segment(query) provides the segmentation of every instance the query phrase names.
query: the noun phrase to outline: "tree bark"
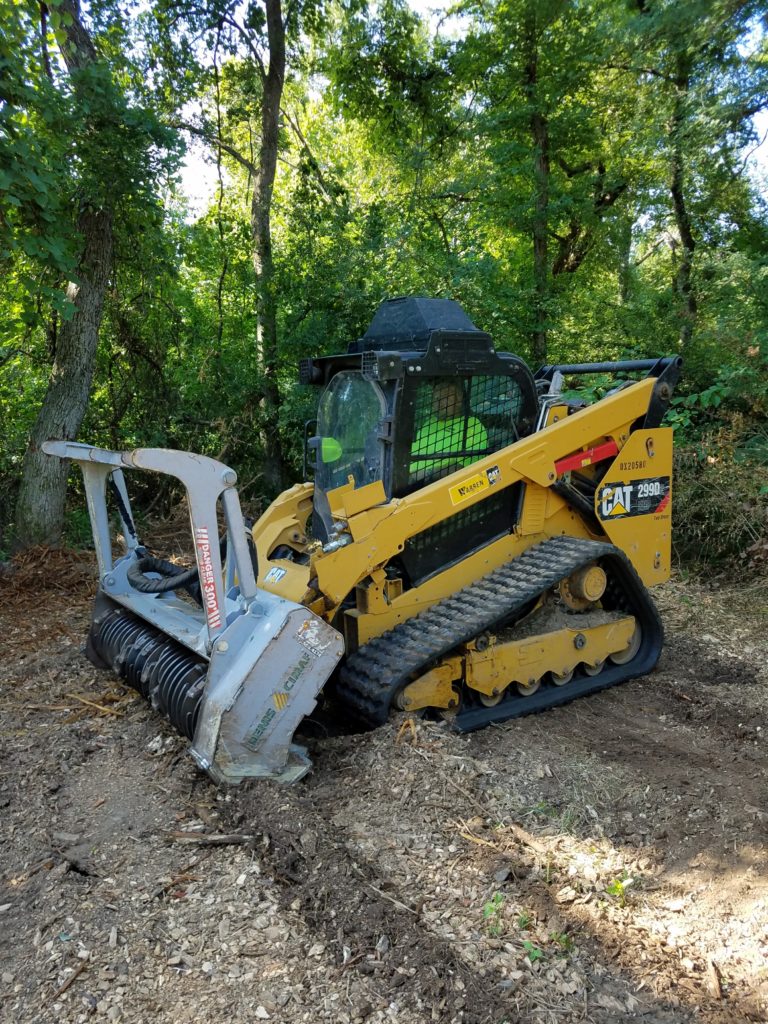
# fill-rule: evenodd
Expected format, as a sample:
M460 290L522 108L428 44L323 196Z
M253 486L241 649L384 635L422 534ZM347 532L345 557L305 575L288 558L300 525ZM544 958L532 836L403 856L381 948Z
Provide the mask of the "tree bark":
M285 33L280 0L266 0L266 10L269 53L269 68L263 79L263 89L261 105L261 143L258 166L254 181L251 205L251 227L254 245L253 262L257 285L257 363L262 382L261 402L263 439L265 455L264 472L266 485L275 492L282 490L285 484L286 471L279 434L280 396L277 377L278 359L277 301L275 291L271 225L271 211L278 152L280 107L285 76Z
M547 118L541 110L537 93L538 69L538 36L535 7L535 3L530 3L525 27L526 45L526 61L524 73L524 84L529 106L529 125L533 149L534 199L532 226L534 300L532 340L532 356L534 364L541 365L547 362L547 330L549 295L548 234L550 171L549 130Z
M112 215L110 211L84 209L77 223L85 241L78 269L79 284L69 283L66 296L74 302L75 311L71 319L62 323L59 330L54 362L46 395L32 430L25 458L16 516L16 541L22 546L40 543L55 544L60 540L63 521L68 464L41 452L41 444L48 439L73 440L76 436L87 408L92 379L105 293L112 262Z
M670 188L676 225L681 241L681 257L674 281L675 290L678 296L680 317L679 342L681 351L685 351L695 331L698 308L692 278L694 256L696 243L685 195L685 139L686 107L690 76L690 61L686 54L678 54L676 59L675 92L671 134Z
M74 304L74 315L60 325L50 380L42 405L32 429L24 463L16 514L16 543L22 547L40 543L54 544L61 540L68 466L60 460L44 455L40 446L47 439L73 440L76 436L87 407L92 380L106 288L111 270L113 250L113 215L111 209L91 207L85 200L78 215L78 228L83 240L78 266L77 281L68 283L66 295ZM70 76L97 62L99 53L80 18L79 5L71 0L62 0L58 9L70 16L68 25L62 25L64 35L61 52ZM77 95L78 85L75 77L74 86Z
M633 221L629 216L619 221L617 245L619 253L618 282L618 296L619 304L623 306L629 303L632 278L631 257L633 234Z
M570 177L590 171L594 171L592 211L588 218L576 216L571 218L568 231L565 236L558 236L558 244L552 264L551 273L552 279L563 273L575 273L580 267L595 243L598 224L626 190L627 186L625 182L619 182L610 187L606 186L606 167L599 161L596 166L588 165L567 171Z

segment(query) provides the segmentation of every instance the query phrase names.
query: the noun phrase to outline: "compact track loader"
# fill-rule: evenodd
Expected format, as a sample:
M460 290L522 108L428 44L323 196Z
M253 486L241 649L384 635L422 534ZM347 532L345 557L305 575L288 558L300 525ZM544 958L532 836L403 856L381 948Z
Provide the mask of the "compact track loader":
M216 781L236 783L249 776L296 781L311 765L293 734L325 690L336 708L375 728L394 710L442 715L460 732L547 708L648 673L659 659L663 628L647 588L667 579L670 569L672 430L659 426L680 373L680 358L541 367L534 376L517 356L501 353L453 301L406 298L383 303L366 333L342 354L303 361L300 381L321 387L316 428L305 444L315 482L297 484L279 496L251 529L243 522L232 469L205 456L159 449L113 452L70 442L46 442L47 453L76 461L83 471L101 578L85 653L149 699L191 743L192 756ZM139 544L124 479L125 468L171 474L186 487L197 566L189 570L152 556ZM564 397L563 380L598 372L615 374L614 389L593 405ZM125 553L114 558L107 498L119 517Z

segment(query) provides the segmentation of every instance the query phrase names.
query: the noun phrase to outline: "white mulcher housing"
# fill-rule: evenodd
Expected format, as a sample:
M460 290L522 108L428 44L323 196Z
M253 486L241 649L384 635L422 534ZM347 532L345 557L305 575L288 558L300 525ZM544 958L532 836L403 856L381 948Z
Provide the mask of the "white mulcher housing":
M51 441L42 446L47 453L76 462L82 469L101 579L86 653L99 667L113 666L117 674L166 714L179 732L191 740L191 757L218 783L237 783L250 776L294 783L312 767L304 749L291 741L297 725L315 708L317 697L345 651L341 634L302 605L257 588L247 532L235 487L236 472L214 459L192 453L158 449L115 452L83 444ZM187 492L197 569L189 574L203 608L174 594L183 587L182 571L165 562L162 573L152 572L152 563L136 534L123 474L125 468L172 475L181 481ZM107 485L116 499L127 551L123 556L113 559L107 504ZM226 542L219 547L217 504L220 499L226 526ZM136 578L156 582L157 591L144 592L136 587Z

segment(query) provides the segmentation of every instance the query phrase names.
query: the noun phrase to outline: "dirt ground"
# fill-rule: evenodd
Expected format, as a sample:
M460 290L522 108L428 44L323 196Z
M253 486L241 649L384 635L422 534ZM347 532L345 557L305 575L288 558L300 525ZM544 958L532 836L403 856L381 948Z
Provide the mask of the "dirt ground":
M0 895L0 1020L18 1022L154 1021L163 1024L238 1022L464 1022L712 1022L768 1021L768 768L768 640L765 584L729 589L675 581L656 592L669 633L663 661L651 676L550 712L461 738L442 725L396 720L374 734L317 737L312 744L315 772L292 789L262 783L222 792L195 770L180 739L134 694L90 666L79 653L88 622L94 572L89 557L37 552L0 579L2 884Z

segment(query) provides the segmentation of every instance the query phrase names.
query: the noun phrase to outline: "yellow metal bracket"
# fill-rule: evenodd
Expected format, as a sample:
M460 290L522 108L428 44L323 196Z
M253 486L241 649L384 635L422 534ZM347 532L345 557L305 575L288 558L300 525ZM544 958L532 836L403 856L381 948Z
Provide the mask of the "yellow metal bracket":
M458 696L453 687L454 680L458 681L462 674L462 657L453 657L446 660L420 677L404 689L399 696L398 705L401 710L411 711L428 707L435 707L449 709L458 706Z
M549 671L563 677L581 663L594 667L613 654L618 654L629 646L636 625L634 617L628 616L605 624L578 629L569 627L522 639L499 644L491 644L485 651L467 650L465 657L465 681L469 687L488 696L497 696L513 683L530 685L538 681Z
M398 697L398 706L401 710L412 711L429 707L451 709L458 705L456 685L462 682L488 699L498 697L511 685L516 683L523 687L536 685L549 672L560 677L567 677L581 662L590 668L597 668L609 657L629 650L635 633L636 621L633 616L625 616L606 623L578 628L568 627L520 639L499 643L491 636L489 645L478 651L475 640L466 644L461 655L449 657L405 687Z

